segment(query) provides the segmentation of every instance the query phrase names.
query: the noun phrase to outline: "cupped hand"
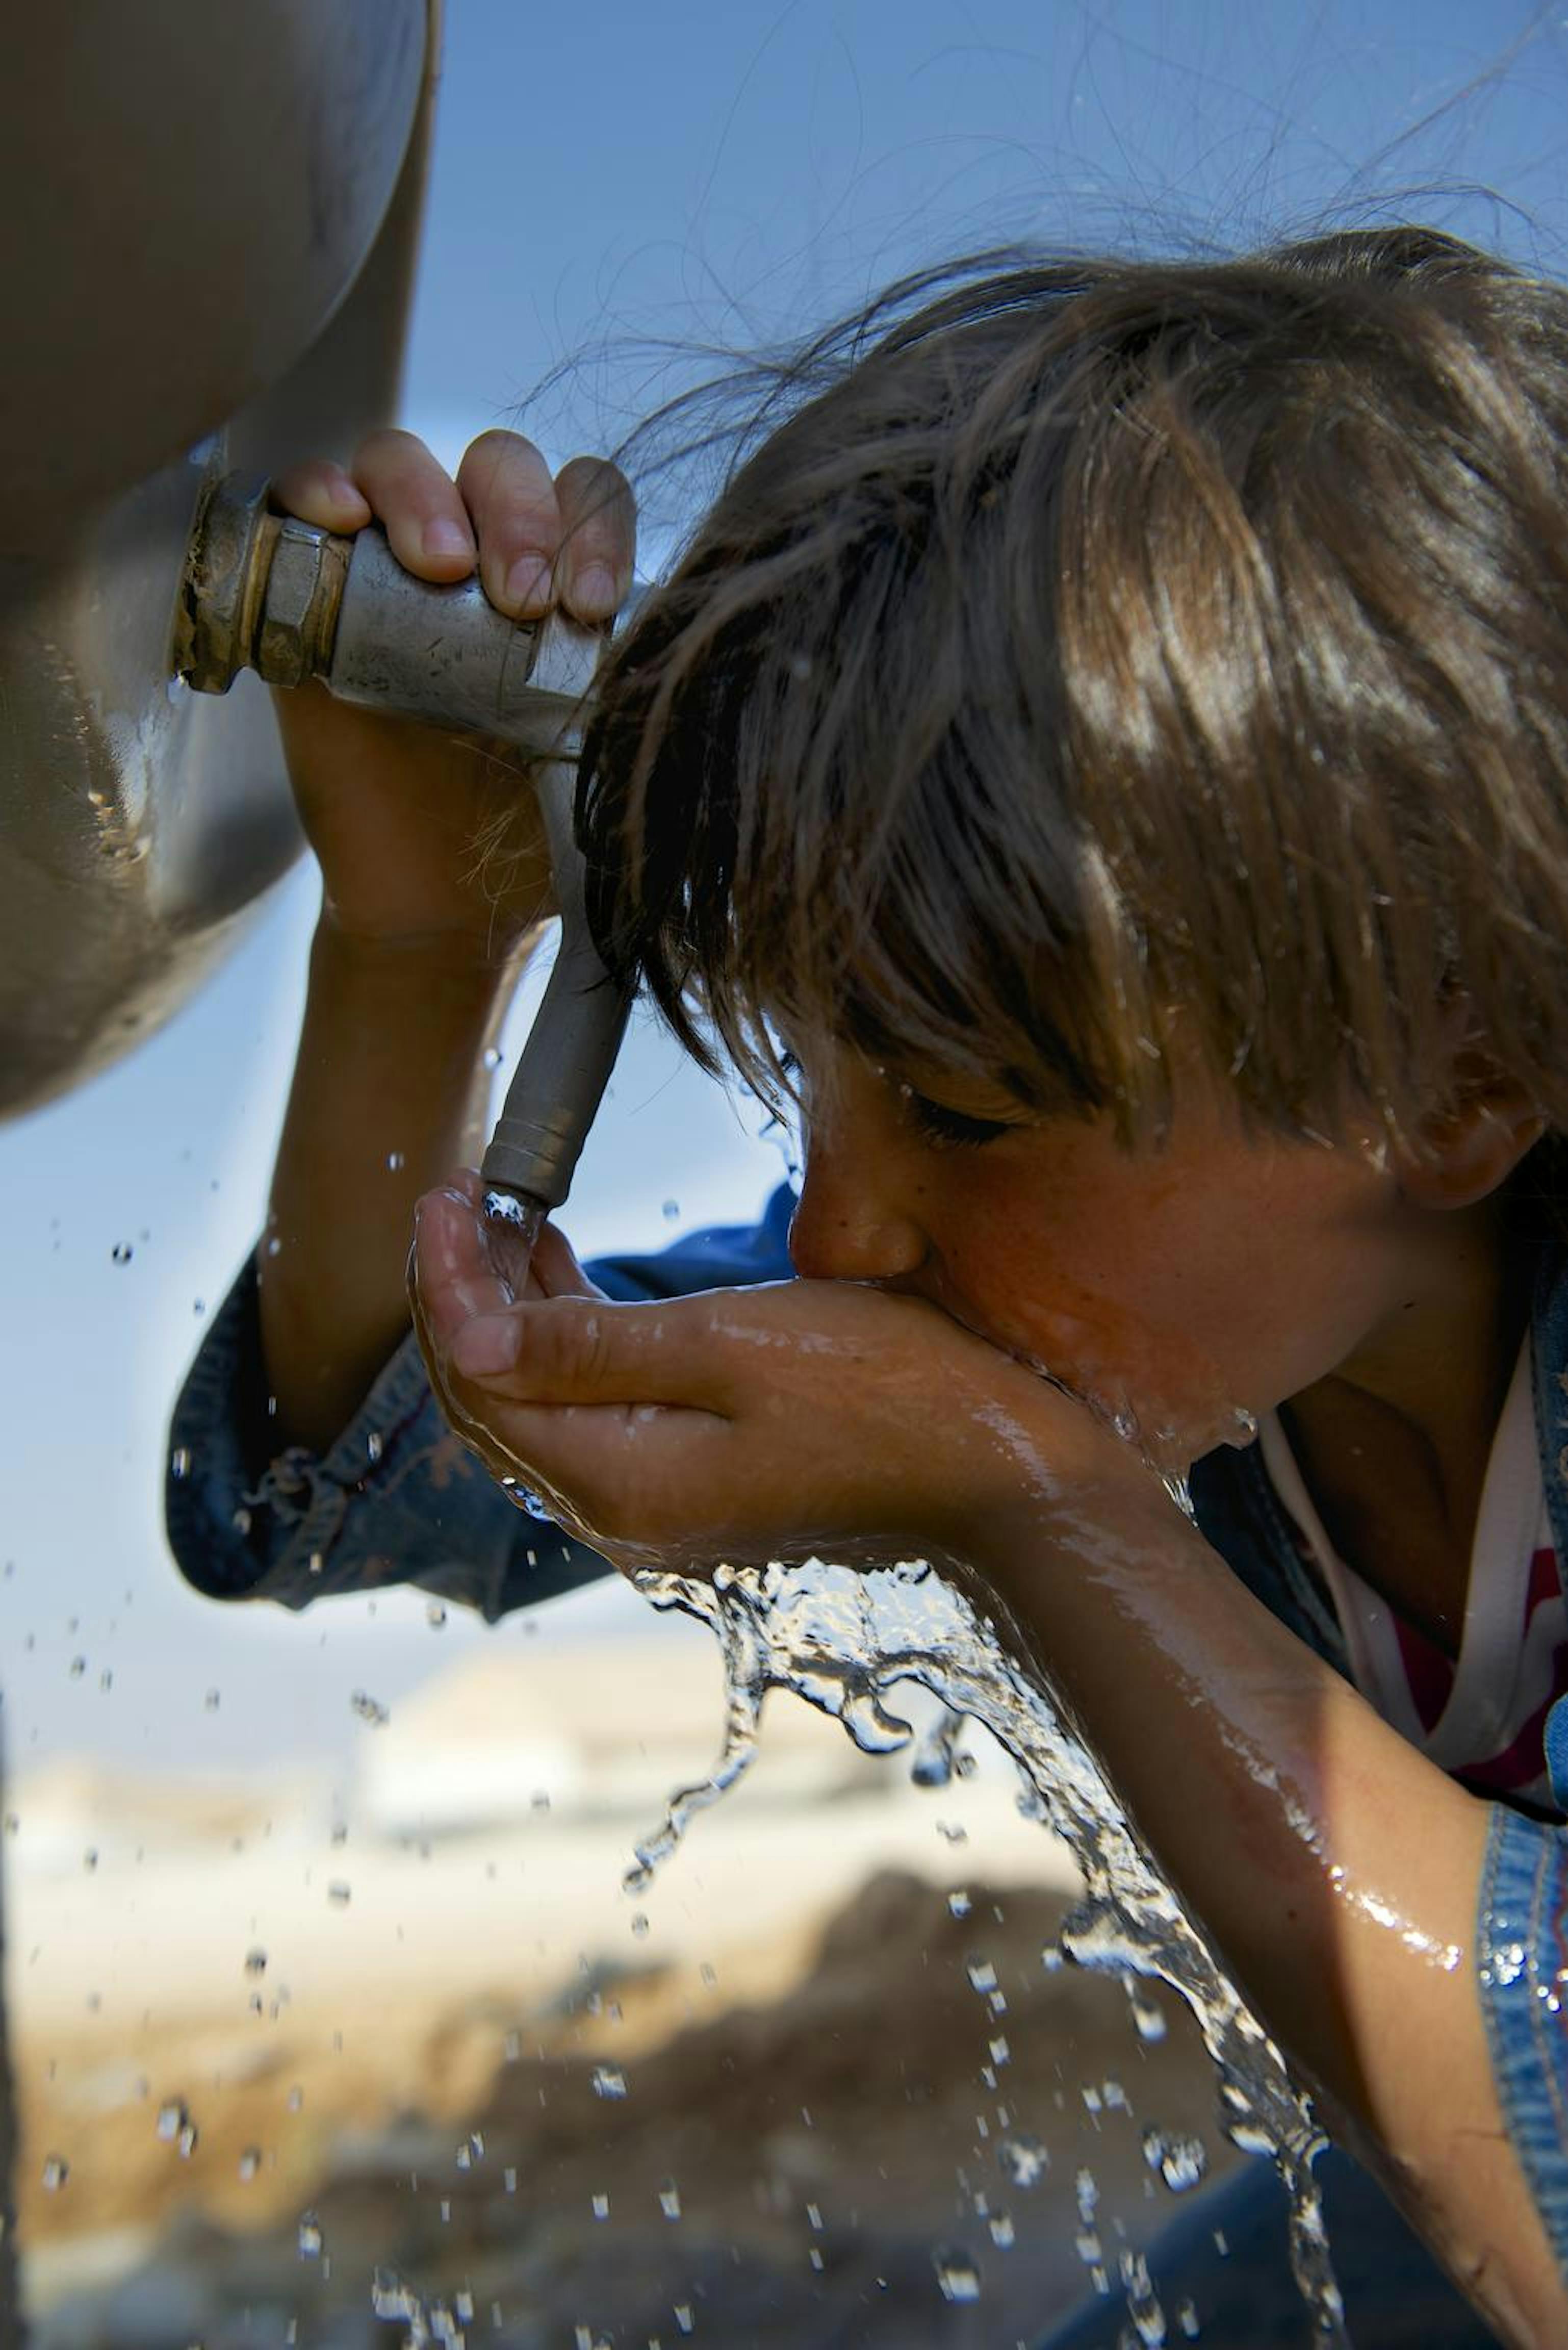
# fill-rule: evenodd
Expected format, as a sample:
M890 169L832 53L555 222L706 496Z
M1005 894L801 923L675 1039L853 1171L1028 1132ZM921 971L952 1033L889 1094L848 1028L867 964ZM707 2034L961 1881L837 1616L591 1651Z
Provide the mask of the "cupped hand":
M469 1174L421 1200L410 1274L415 1324L433 1386L454 1429L496 1475L540 1494L561 1523L627 1571L653 1565L681 1573L817 1554L852 1564L915 1556L976 1565L1018 1521L1060 1526L1147 1498L1153 1474L1085 1409L926 1302L852 1283L799 1280L634 1305L609 1302L588 1283L563 1238L547 1225L536 1249L528 1295L515 1304L487 1259L478 1179Z
M549 865L527 768L514 747L484 736L346 705L315 684L274 695L295 795L307 837L323 869L327 913L345 935L379 944L445 940L500 961L553 908ZM370 435L348 468L318 459L289 468L272 485L275 506L317 526L348 536L376 521L405 569L434 584L453 585L478 573L487 598L508 618L531 625L556 608L586 627L606 629L631 588L636 512L626 479L607 462L579 456L555 476L535 445L514 432L489 431L470 445L453 480L415 435L391 429ZM483 855L504 818L504 847Z

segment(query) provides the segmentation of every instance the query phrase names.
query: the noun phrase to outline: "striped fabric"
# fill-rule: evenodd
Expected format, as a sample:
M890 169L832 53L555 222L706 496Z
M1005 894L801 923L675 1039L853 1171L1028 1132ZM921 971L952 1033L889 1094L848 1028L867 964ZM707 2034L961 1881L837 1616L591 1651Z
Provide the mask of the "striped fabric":
M1552 1794L1542 1749L1546 1716L1555 1700L1568 1694L1568 1616L1541 1480L1528 1347L1522 1348L1494 1439L1478 1519L1459 1655L1452 1660L1336 1555L1320 1522L1277 1415L1260 1430L1264 1460L1275 1492L1294 1526L1303 1556L1326 1586L1343 1630L1355 1683L1386 1721L1447 1773L1476 1791L1555 1820L1564 1816Z

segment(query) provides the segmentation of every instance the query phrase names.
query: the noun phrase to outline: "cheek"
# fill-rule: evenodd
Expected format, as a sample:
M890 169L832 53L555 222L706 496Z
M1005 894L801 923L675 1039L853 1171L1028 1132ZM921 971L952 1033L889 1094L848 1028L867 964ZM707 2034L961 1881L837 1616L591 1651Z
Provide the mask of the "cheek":
M1112 1419L1131 1421L1151 1450L1182 1462L1236 1433L1244 1419L1245 1365L1229 1295L1222 1295L1189 1222L1188 1192L1179 1174L1144 1175L1134 1194L1114 1169L1072 1180L1062 1170L1040 1179L996 1170L963 1185L963 1204L948 1222L944 1263L956 1292L977 1309L990 1333L1088 1398Z

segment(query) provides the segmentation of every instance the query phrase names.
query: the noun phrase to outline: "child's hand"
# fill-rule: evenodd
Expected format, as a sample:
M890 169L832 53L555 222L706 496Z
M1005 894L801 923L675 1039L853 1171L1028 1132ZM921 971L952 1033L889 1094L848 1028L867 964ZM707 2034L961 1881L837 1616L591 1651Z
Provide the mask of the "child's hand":
M912 1555L979 1564L983 1543L1016 1517L1102 1522L1127 1504L1169 1506L1135 1451L1105 1432L1089 1413L925 1302L857 1284L801 1280L639 1305L611 1304L591 1288L564 1239L546 1226L535 1256L538 1294L514 1305L487 1263L476 1177L421 1199L410 1281L415 1321L434 1388L453 1425L494 1472L542 1494L561 1522L626 1570L653 1565L682 1572L818 1553L849 1563Z
M303 827L323 868L327 912L346 936L377 944L445 943L499 961L552 908L549 863L539 825L519 821L510 837L504 870L476 873L475 840L498 815L533 797L516 751L489 739L349 706L315 684L274 696ZM574 459L553 482L540 452L518 434L490 431L469 446L454 483L419 440L403 431L381 431L363 442L349 471L320 460L293 467L274 484L274 504L310 524L348 536L376 519L405 568L432 583L458 583L478 568L486 597L509 618L535 622L556 606L586 625L607 626L631 586L636 522L629 488L614 466L590 458Z

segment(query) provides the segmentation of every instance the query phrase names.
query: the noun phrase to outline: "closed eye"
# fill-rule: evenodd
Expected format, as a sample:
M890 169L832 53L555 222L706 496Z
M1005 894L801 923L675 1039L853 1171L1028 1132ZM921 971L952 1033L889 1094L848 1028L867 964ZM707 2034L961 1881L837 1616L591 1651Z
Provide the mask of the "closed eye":
M899 1087L899 1097L904 1110L922 1138L939 1147L981 1147L1017 1129L1008 1122L978 1118L943 1106L906 1087Z

